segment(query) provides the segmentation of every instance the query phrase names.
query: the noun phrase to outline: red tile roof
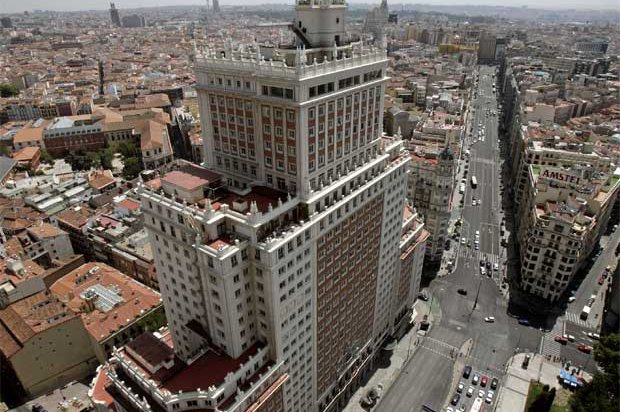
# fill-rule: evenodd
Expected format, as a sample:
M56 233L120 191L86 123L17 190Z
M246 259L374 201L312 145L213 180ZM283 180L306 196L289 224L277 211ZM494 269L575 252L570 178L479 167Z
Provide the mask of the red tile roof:
M51 291L76 312L80 312L87 330L96 341L103 341L124 327L132 323L145 313L161 305L161 300L159 294L104 263L96 262L89 262L72 271L57 281L50 287ZM95 309L88 312L86 302L79 294L96 285L100 285L106 288L118 288L119 294L122 298L122 302L106 312ZM88 275L89 270L99 267L92 275Z

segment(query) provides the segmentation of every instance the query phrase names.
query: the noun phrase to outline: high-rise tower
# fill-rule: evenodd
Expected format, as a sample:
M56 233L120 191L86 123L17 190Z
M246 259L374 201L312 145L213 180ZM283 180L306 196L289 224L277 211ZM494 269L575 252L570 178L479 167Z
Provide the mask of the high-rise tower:
M282 411L334 411L345 402L369 369L383 342L411 312L424 247L423 224L404 202L409 158L400 139L382 136L382 115L387 63L386 50L347 40L344 23L345 4L342 0L298 1L294 27L299 41L290 47L274 48L255 45L197 51L196 75L206 156L204 167L186 167L163 176L157 185L141 190L145 220L151 240L175 355L191 366L211 350L247 369L247 359L252 359L266 382L263 386L246 382L253 372L230 370L231 378L211 388L207 398L220 410L232 410L239 401L257 399L267 393L265 387L279 383ZM228 395L217 398L218 388ZM183 397L193 399L185 387ZM207 407L200 399L197 407ZM147 402L160 402L155 396Z
M110 3L110 15L111 21L114 26L121 27L121 22L118 9L117 10L114 3Z
M213 10L214 13L219 13L220 11L219 0L212 0Z

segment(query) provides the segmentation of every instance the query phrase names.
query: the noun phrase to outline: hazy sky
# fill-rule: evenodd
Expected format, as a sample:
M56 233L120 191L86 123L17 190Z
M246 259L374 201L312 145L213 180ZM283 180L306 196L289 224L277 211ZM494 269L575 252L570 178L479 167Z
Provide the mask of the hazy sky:
M393 0L392 4L411 3L434 4L447 5L451 4L466 5L485 5L524 6L536 8L543 8L556 9L560 8L595 9L619 9L620 0L591 0L587 1L577 0L455 0L429 0L401 1ZM70 11L93 9L107 9L109 5L109 0L0 0L0 13L9 13L37 9L47 10ZM115 0L116 6L121 9L126 8L148 7L174 5L202 5L204 1L194 0ZM289 3L293 4L293 0L220 0L220 5L233 4ZM352 3L375 3L379 4L380 0L353 0Z

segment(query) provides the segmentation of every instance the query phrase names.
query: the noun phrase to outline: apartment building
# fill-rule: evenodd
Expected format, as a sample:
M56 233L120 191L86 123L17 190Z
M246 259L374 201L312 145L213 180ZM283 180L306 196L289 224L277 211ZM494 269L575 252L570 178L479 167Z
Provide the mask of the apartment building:
M410 161L399 138L383 138L381 124L387 61L385 49L348 40L344 29L345 3L339 0L317 1L298 1L294 29L297 39L293 47L276 49L257 45L197 51L196 73L205 151L205 168L190 164L165 174L159 181L141 187L142 207L153 250L160 288L169 323L169 334L139 338L163 356L148 362L143 361L146 348L136 352L136 345L115 351L109 365L101 369L94 383L93 401L107 404L100 388L128 410L157 406L169 411L205 408L222 410L333 411L343 406L369 369L384 340L393 333L411 301L400 307L400 297L415 290L423 239L408 241L423 223L410 216L404 220L407 171ZM152 377L158 367L171 371L175 362L181 388ZM218 364L221 368L204 369L207 363ZM138 389L146 396L134 396Z
M545 129L537 125L522 126L520 138L515 191L515 204L517 212L517 238L520 248L521 265L520 284L523 290L541 297L553 303L560 299L577 272L597 244L608 223L614 205L620 192L620 171L616 169L611 158L603 155L581 140L582 135L566 129L555 128Z
M59 117L54 119L50 125L42 132L45 148L49 154L55 157L62 157L71 152L79 151L90 152L95 152L105 147L103 124L99 119L90 115L80 115L82 116Z
M452 194L454 185L454 157L450 149L430 146L421 147L409 146L412 162L408 182L408 198L415 204L418 211L423 217L425 228L429 235L426 245L426 259L431 262L440 260L448 237L448 222L450 218Z
M71 381L82 379L90 374L97 363L86 331L80 317L59 301L48 291L40 291L7 306L0 311L0 369L2 373L4 389L13 391L12 395L34 397L48 392Z
M160 294L132 279L115 269L101 262L89 262L77 268L56 281L51 285L50 290L58 299L74 312L80 314L92 345L93 352L100 363L104 363L109 359L114 347L123 345L141 334L144 330L143 324L151 317L155 316L161 307Z

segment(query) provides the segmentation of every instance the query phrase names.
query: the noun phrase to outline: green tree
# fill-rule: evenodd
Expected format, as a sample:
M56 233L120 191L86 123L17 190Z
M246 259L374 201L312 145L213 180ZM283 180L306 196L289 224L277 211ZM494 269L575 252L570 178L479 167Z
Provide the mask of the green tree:
M0 145L0 155L8 157L10 157L11 153L11 151L8 146L1 144Z
M95 152L88 152L85 157L85 165L86 167L82 170L87 170L94 167L95 168L99 168L101 165L101 158L99 153Z
M0 85L0 97L10 97L17 96L19 93L19 89L14 85L10 83L3 83L1 84Z
M50 164L53 163L53 159L51 155L45 150L41 150L40 157L41 162Z
M113 166L112 161L114 157L114 151L112 147L109 147L99 153L100 155L100 163L102 167L103 168L112 170Z
M116 148L118 152L122 155L122 157L126 159L132 157L138 157L140 154L135 144L131 142L120 142L117 146Z
M124 165L122 173L124 178L127 180L132 180L136 178L142 170L142 166L140 158L135 157L129 157L123 161Z
M550 391L548 385L545 385L542 391L529 407L527 412L549 412L551 409L555 395L556 390L553 387Z
M593 411L602 412L617 412L620 399L619 377L620 373L619 369L620 363L620 333L616 333L607 336L603 336L594 349L594 358L603 371L601 372L595 372L593 379L590 383L585 385L574 393L570 400L570 408L571 412L589 412Z

